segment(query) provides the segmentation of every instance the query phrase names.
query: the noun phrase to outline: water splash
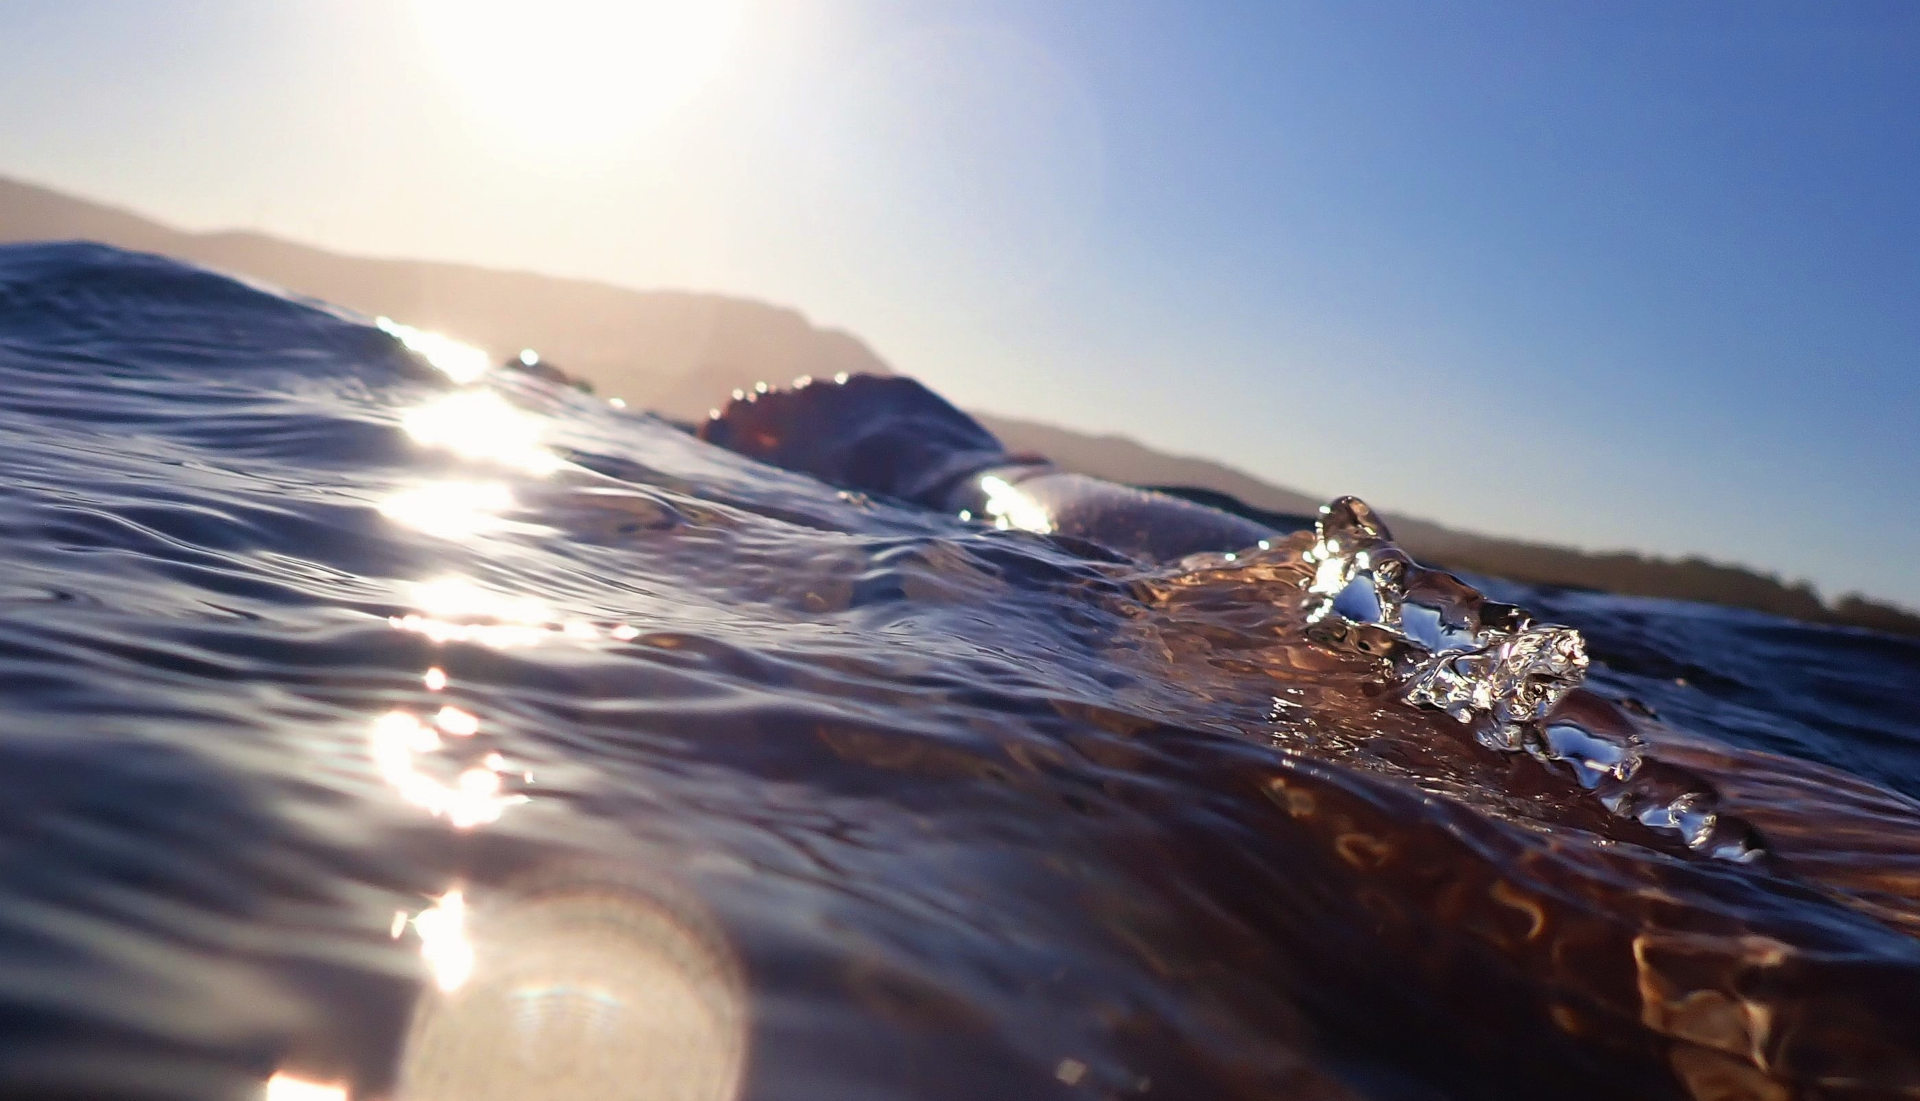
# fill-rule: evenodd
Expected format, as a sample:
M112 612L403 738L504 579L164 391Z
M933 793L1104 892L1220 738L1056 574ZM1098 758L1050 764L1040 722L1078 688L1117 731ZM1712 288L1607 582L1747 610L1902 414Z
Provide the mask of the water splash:
M1379 659L1408 704L1443 712L1472 729L1476 742L1504 753L1525 752L1542 761L1562 764L1612 812L1652 828L1675 833L1694 851L1747 862L1765 851L1755 830L1746 822L1718 813L1719 794L1700 777L1651 759L1644 741L1619 707L1581 688L1590 664L1583 637L1572 627L1535 623L1523 608L1491 600L1453 575L1417 564L1394 543L1386 526L1366 503L1348 495L1321 507L1312 544L1302 554L1306 590L1320 599L1310 608L1308 634L1316 642Z
M1309 618L1319 639L1388 658L1409 702L1442 711L1475 729L1477 739L1492 748L1510 751L1527 748L1527 735L1567 693L1582 684L1588 664L1583 638L1570 627L1536 624L1518 607L1493 601L1448 573L1419 566L1391 541L1390 533L1368 505L1354 497L1342 497L1321 508L1314 541L1303 557L1312 570L1307 590L1324 598Z

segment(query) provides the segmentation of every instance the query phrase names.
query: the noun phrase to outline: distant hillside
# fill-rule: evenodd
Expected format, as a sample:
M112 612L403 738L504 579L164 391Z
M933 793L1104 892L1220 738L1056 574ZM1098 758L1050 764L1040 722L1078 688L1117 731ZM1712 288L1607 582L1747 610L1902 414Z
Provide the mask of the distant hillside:
M382 314L478 343L503 358L528 345L605 393L682 420L697 419L735 387L846 372L890 373L890 368L857 337L816 327L792 309L740 298L678 291L638 291L601 283L443 263L349 257L251 232L186 233L120 210L0 177L0 242L80 238L170 255L253 278L372 315ZM1828 607L1804 584L1787 584L1747 569L1690 559L1677 562L1480 537L1410 518L1388 518L1412 554L1451 568L1528 581L1743 606L1811 621L1848 623L1920 637L1920 616L1851 594ZM1185 487L1227 495L1248 511L1304 516L1316 509L1320 498L1270 484L1215 461L1163 454L1122 437L1087 435L1005 416L981 417L1010 447L1047 454L1066 468L1131 484Z
M1043 424L996 415L979 414L979 420L1012 449L1038 452L1067 468L1130 484L1196 486L1223 493L1261 510L1311 515L1325 499L1272 485L1226 465L1205 459L1168 455L1121 436L1091 436Z
M761 379L784 382L800 375L830 376L838 372L885 372L888 368L863 342L841 331L815 328L797 311L740 298L675 291L636 291L606 284L451 264L349 257L251 232L185 233L131 214L0 177L0 241L86 239L180 258L247 276L371 315L384 314L414 325L446 332L505 356L529 346L606 393L682 418L702 415L735 388Z

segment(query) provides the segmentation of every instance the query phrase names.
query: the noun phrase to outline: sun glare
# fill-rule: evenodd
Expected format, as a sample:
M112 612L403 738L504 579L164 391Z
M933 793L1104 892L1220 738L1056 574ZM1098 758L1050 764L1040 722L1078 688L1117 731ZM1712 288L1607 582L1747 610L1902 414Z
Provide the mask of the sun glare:
M426 47L484 132L549 154L610 144L653 126L688 100L719 71L735 38L741 15L739 0L414 0L415 18Z

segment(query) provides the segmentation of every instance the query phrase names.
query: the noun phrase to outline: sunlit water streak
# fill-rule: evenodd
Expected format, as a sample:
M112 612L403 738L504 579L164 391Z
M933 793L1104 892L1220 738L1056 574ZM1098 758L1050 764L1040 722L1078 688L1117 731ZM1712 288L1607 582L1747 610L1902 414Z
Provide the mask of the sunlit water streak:
M1381 573L1386 550L1274 545L1171 570L1089 560L1016 499L976 523L862 498L707 447L662 423L492 365L485 352L391 322L373 325L150 258L68 245L0 250L0 998L0 1096L171 1098L816 1097L1897 1097L1920 1082L1919 842L1919 654L1909 641L1698 606L1481 583L1535 619L1468 622L1439 578ZM1458 659L1541 676L1512 642L1540 622L1578 629L1588 685L1645 709L1568 714L1562 697L1476 694ZM1732 855L1695 842L1738 820L1757 843Z

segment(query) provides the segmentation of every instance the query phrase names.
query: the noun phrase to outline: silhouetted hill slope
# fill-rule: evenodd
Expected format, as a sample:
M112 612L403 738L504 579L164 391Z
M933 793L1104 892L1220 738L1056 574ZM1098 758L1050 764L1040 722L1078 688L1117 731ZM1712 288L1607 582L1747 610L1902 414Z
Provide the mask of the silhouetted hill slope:
M84 239L174 256L276 285L371 315L384 314L417 326L444 331L504 356L528 346L603 391L681 418L702 415L734 387L762 379L783 381L805 374L827 377L841 371L886 372L886 365L858 339L843 332L815 328L797 311L740 298L675 291L635 291L606 284L453 264L349 257L251 232L185 233L133 215L34 186L0 179L0 241Z
M983 424L1012 449L1038 452L1067 468L1130 484L1194 486L1224 493L1256 508L1276 512L1311 515L1325 499L1265 483L1243 472L1215 461L1160 453L1125 437L1109 435L1092 436L1048 425L994 414L976 414Z
M251 232L186 233L126 212L0 177L0 241L83 239L180 257L358 310L457 335L503 358L528 345L602 392L681 420L697 420L735 387L843 372L889 373L888 366L854 335L813 326L797 311L747 299L678 291L637 291L601 283L443 263L349 257ZM1677 562L1480 537L1405 517L1390 516L1393 529L1412 554L1450 568L1527 581L1742 606L1807 620L1846 623L1920 636L1920 616L1850 594L1829 608L1804 584L1790 585L1746 569L1689 559ZM1167 455L1121 437L1088 435L1008 417L981 417L1010 447L1048 454L1066 468L1132 484L1187 487L1203 499L1280 520L1312 514L1321 499L1270 484L1211 460Z

